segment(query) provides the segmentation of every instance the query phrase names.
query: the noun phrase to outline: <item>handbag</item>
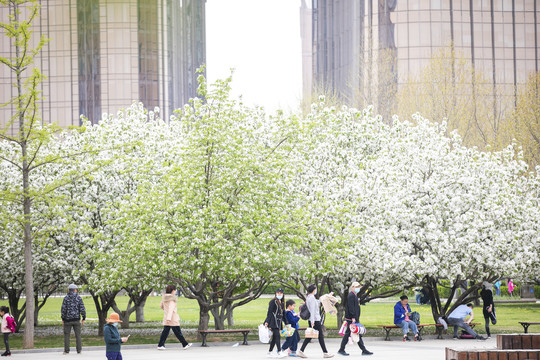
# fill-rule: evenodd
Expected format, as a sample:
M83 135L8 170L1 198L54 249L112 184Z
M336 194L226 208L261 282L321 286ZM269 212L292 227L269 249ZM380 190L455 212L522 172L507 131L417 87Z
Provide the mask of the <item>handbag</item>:
M305 333L305 338L318 338L319 334L319 331L313 328L307 327Z
M265 326L262 324L261 323L258 327L259 337L260 342L266 344L270 342L271 333L269 329Z
M285 328L282 330L280 332L281 335L287 337L291 337L296 329L294 328L289 324L287 324Z

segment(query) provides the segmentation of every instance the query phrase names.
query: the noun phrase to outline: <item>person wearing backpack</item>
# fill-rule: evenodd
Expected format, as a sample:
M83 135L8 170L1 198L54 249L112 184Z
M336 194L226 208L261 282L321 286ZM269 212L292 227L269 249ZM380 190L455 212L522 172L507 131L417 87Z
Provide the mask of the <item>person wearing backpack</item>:
M267 355L269 357L278 357L282 358L287 356L286 352L282 351L280 341L280 331L282 327L282 323L284 314L283 298L284 292L282 288L278 288L275 293L275 297L271 300L270 300L266 318L264 324L267 327L271 330L272 334L272 338L270 342L270 346L269 351ZM275 345L278 353L274 355L273 351Z
M348 356L349 354L345 352L345 348L351 335L350 324L358 322L360 315L360 308L358 296L361 286L358 282L353 282L350 287L349 293L347 297L347 303L345 309L345 319L347 323L345 335L343 337L340 348L337 353L344 356ZM362 355L372 355L373 353L368 350L365 346L361 335L359 335L358 345L362 351Z
M320 301L315 298L317 291L316 285L312 284L313 285L308 286L307 291L308 294L304 306L308 309L310 314L308 323L310 327L311 327L318 331L318 337L319 343L323 352L323 358L330 358L334 356L333 354L329 354L325 345L324 337L322 327L321 321L320 306ZM305 338L300 350L297 351L297 356L304 358L308 357L304 353L305 349L310 342L312 338Z
M3 335L5 347L6 347L6 351L0 355L1 356L11 356L9 344L9 335L13 332L15 332L15 328L16 324L13 318L9 313L9 308L6 306L0 306L0 315L2 318L1 327L1 331Z
M418 331L417 325L410 317L412 313L411 309L408 303L408 298L406 295L402 295L399 301L395 304L394 309L394 324L402 328L403 332L403 341L410 341L410 338L408 336L409 328L414 335L415 341L421 341Z

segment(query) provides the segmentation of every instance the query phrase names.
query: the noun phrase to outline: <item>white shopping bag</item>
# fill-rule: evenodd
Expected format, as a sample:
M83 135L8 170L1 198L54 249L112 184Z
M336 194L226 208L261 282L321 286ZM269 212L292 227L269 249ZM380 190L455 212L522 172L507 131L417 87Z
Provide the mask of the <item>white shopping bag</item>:
M259 335L259 339L261 343L265 343L266 344L270 342L271 333L269 329L265 326L262 324L258 326Z

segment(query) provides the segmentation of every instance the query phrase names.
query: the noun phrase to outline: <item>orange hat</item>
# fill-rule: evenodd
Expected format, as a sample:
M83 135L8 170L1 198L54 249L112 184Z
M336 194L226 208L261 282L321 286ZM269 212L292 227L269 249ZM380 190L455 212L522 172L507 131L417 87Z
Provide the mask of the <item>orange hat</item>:
M121 323L123 322L119 319L119 315L117 313L113 312L113 314L112 312L107 320L106 318L106 322L109 323L115 323L119 322Z

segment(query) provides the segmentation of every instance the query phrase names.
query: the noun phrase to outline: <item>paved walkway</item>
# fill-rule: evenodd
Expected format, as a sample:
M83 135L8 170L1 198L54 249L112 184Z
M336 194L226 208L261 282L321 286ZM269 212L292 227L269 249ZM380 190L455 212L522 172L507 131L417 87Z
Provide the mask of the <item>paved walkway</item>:
M158 351L155 346L143 345L122 345L123 360L132 360L185 359L185 360L216 359L222 360L266 359L268 344L261 344L253 339L248 346L238 345L234 343L210 343L208 347L203 348L197 343L189 349L184 351L178 344L171 341L167 344L167 350ZM366 358L383 360L393 360L397 359L404 360L441 360L445 359L445 347L457 349L496 348L495 338L480 342L475 340L456 340L448 339L438 340L429 338L421 342L411 342L405 343L396 339L390 342L368 337L364 339L367 348L375 354ZM62 355L62 349L32 350L22 351L24 350L13 351L11 359L15 360L19 359L46 360L55 359L70 360L106 359L104 347L85 347L80 355L76 354L75 349L68 355ZM322 353L318 342L314 341L306 348L305 354L311 359L322 359ZM340 339L326 339L327 347L331 353L336 353L339 347ZM348 345L347 350L351 355L346 359L359 358L361 353L357 346ZM335 359L344 359L346 358L336 354Z

